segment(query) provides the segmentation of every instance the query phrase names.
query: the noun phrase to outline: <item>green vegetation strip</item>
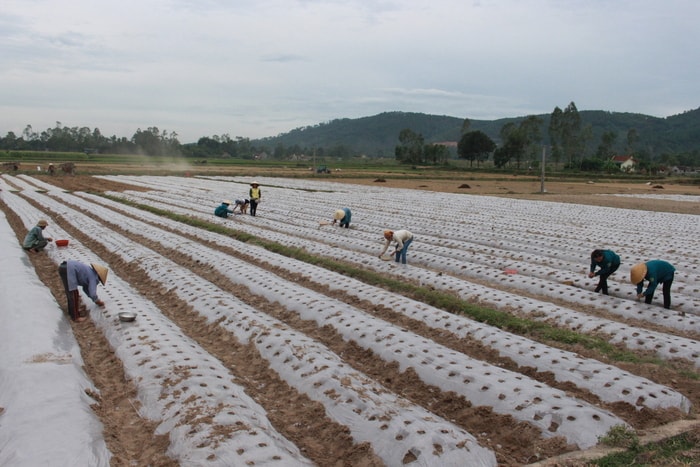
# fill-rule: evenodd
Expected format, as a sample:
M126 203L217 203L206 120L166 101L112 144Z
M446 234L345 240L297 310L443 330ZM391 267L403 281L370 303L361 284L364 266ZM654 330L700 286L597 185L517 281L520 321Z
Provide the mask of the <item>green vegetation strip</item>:
M370 270L362 269L331 259L313 255L300 248L289 247L224 226L188 216L176 214L166 210L125 200L111 196L98 193L96 194L117 202L127 205L195 227L234 238L239 241L259 246L273 252L330 270L361 281L414 299L455 314L462 314L474 320L517 334L530 337L541 342L556 343L567 345L578 345L602 354L614 361L634 363L648 363L663 366L667 363L659 358L643 357L613 345L601 338L555 327L543 322L530 320L486 307L474 305L453 295L404 282ZM698 374L688 373L688 377L699 378Z
M627 431L622 427L613 427L607 436L600 438L601 443L611 446L625 448L625 451L611 454L593 461L589 461L586 465L593 465L605 467L630 466L658 466L662 465L685 466L697 465L698 437L696 432L686 432L661 441L640 445L639 440L634 433Z

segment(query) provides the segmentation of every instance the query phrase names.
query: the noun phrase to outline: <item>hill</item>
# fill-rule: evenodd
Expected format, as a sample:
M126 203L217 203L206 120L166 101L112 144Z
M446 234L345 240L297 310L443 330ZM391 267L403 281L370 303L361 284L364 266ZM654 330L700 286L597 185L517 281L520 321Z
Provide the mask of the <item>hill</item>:
M251 141L252 145L274 149L278 144L286 147L297 146L303 149L314 148L342 148L352 153L360 153L375 157L393 157L400 131L407 128L422 135L427 143L459 140L464 118L405 112L385 112L378 115L353 119L338 119L312 126L298 128L276 136ZM700 151L700 108L683 113L665 118L655 117L641 114L595 110L579 112L584 127L590 126L591 134L589 145L595 150L603 133L611 131L617 134L616 147L617 151L625 151L628 131L634 128L638 137L637 145L652 155ZM470 130L481 130L498 143L500 129L507 123L522 121L527 116L490 120L470 120ZM542 120L543 143L547 145L547 130L550 114L535 115Z

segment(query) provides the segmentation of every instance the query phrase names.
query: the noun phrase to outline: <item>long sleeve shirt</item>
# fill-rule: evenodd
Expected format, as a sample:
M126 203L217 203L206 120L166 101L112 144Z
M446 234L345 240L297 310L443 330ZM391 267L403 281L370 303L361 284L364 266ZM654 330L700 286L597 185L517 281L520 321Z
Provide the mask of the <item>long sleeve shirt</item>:
M610 250L603 250L603 257L601 261L597 261L591 258L590 272L596 275L602 275L609 274L611 269L615 266L619 267L620 263L620 258L617 254ZM595 272L596 267L600 267L600 271Z
M413 238L413 234L406 230L399 230L394 232L391 239L387 239L383 249L379 256L384 254L390 245L392 241L396 241L396 251L402 250L405 242Z
M647 296L652 295L659 283L663 283L674 278L675 268L668 262L660 260L651 260L646 263L647 268L647 272L644 279L648 281L648 285L643 295ZM641 294L643 287L643 281L637 284L637 294Z
M66 268L68 288L69 291L73 291L81 287L86 295L95 302L100 299L99 298L96 291L99 281L99 277L97 273L91 266L75 260L68 260L66 263Z
M216 216L226 218L230 214L234 212L230 209L229 209L228 205L224 203L223 203L215 209L214 213Z
M43 229L39 226L34 226L27 234L23 242L23 248L28 249L32 248L38 244L46 244L47 242L43 235Z
M346 207L345 207L341 209L343 210L345 214L343 218L339 221L341 227L345 225L349 225L351 221L351 218L352 214L350 209Z

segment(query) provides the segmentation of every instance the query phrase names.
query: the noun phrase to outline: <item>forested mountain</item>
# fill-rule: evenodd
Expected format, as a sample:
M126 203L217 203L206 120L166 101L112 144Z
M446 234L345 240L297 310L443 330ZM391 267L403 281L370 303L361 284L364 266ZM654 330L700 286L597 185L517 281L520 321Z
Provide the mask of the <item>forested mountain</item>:
M456 142L460 139L464 118L404 112L387 112L373 116L354 119L339 119L293 130L277 136L251 141L251 145L272 150L277 146L290 147L296 146L303 149L316 148L334 149L355 154L359 153L375 156L393 157L399 134L405 128L422 135L426 143L452 141ZM619 152L624 152L628 145L628 135L631 130L636 133L636 146L654 157L662 154L691 152L700 150L700 108L664 118L640 114L602 111L579 111L582 127L591 129L588 141L589 151L594 152L604 133L612 132L616 135L614 148ZM481 130L499 144L501 128L509 122L518 123L523 120L524 116L492 120L470 120L469 131ZM542 120L541 132L544 144L548 144L547 130L551 114L542 114L535 116Z
M152 127L138 131L131 137L103 136L98 128L57 126L38 132L28 125L20 136L10 132L0 139L0 150L8 151L55 151L109 154L179 155L201 159L227 157L252 159L264 153L272 158L282 160L298 157L347 158L359 156L396 158L398 149L405 156L398 159L405 163L443 163L448 157L457 157L457 150L431 144L460 141L465 127L465 118L405 112L385 112L378 115L353 119L345 118L296 129L276 136L253 140L241 136L234 140L227 136L202 136L196 143L180 144L176 133ZM557 107L552 113L491 120L469 120L467 130L477 134L498 149L487 151L497 166L534 159L541 146L549 146L555 161L561 161L573 167L582 168L584 159L608 160L613 155L633 155L640 160L671 165L700 166L700 108L665 118L654 117L640 114L603 111L578 111L573 102L563 111ZM550 119L555 121L554 144L550 143Z

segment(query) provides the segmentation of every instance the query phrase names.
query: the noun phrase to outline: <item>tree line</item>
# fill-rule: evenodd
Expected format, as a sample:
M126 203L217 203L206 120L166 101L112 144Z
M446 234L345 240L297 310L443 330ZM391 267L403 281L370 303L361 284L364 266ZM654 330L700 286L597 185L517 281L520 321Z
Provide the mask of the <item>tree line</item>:
M488 162L497 168L538 168L542 152L546 147L547 161L565 169L589 171L612 171L618 168L611 160L612 155L630 155L635 157L638 169L653 172L664 166L700 167L700 153L695 147L698 120L700 109L666 119L598 111L586 111L586 123L572 101L565 109L556 107L551 114L507 119L492 122L401 112L393 112L357 119L343 119L291 131L285 134L257 140L241 137L232 138L227 134L200 137L196 143L181 144L176 133L154 127L138 130L130 137L104 136L98 128L64 126L57 121L55 127L38 132L28 124L20 136L10 132L0 139L0 150L74 152L109 154L142 154L148 156L181 156L199 159L222 158L254 159L263 157L277 160L317 162L358 157L392 157L406 165L446 165L453 159L462 157L478 167ZM683 143L679 150L660 153L656 148L673 141Z
M635 128L629 128L624 136L624 153L617 152L619 134L613 130L604 131L591 151L592 133L591 125L584 125L575 103L571 102L564 110L556 106L550 117L544 137L543 118L532 115L519 120L506 122L500 129L498 143L481 130L470 130L470 119L464 120L457 150L458 157L469 161L472 167L476 161L477 167L491 158L496 168L513 167L520 170L525 165L530 169L539 167L543 150L548 152L547 161L565 169L598 172L604 171L611 172L618 170L618 165L612 160L615 155L633 156L637 162L636 169L645 172L656 173L666 166L700 167L700 151L696 150L674 154L669 153L656 157L639 144L639 134ZM424 144L422 135L405 128L399 135L399 142L395 150L395 157L399 162L409 164L446 164L448 152L444 146Z
M126 154L142 153L149 155L169 155L180 151L180 145L175 132L161 131L156 127L151 127L144 130L138 129L131 138L113 136L109 137L104 136L98 128L92 129L88 127L65 127L60 122L56 122L56 126L40 132L35 131L31 125L27 125L20 136L11 131L7 133L5 137L0 138L0 149L7 150L30 151L78 152L95 153Z
M227 134L201 137L196 143L181 144L176 133L150 126L144 130L138 128L131 138L113 136L105 137L98 128L92 129L88 127L67 127L56 121L56 126L40 132L35 131L31 125L27 125L20 136L11 131L0 139L0 150L15 151L83 152L89 154L138 154L149 156L191 157L199 159L228 157L246 159L253 159L263 153L279 159L289 159L295 154L310 153L310 149L294 145L287 147L278 145L271 149L264 145L253 144L249 138L240 137L232 138ZM337 146L330 149L330 153L351 157L350 149ZM323 158L329 151L322 148L313 148Z

